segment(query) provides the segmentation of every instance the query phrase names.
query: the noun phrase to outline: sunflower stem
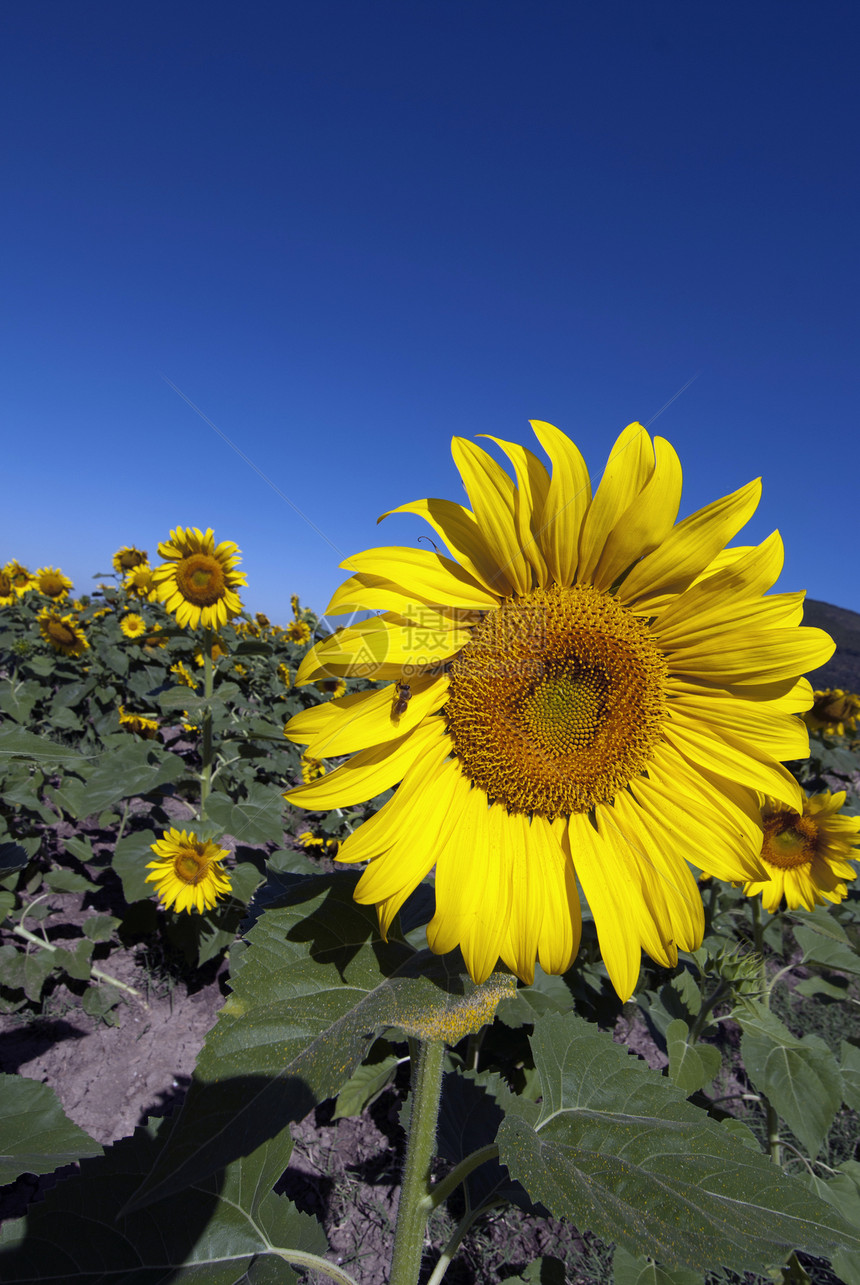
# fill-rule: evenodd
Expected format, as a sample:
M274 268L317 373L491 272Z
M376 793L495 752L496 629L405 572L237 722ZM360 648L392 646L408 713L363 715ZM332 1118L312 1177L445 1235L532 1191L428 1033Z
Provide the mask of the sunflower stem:
M430 1189L430 1165L434 1154L445 1050L444 1041L426 1040L421 1042L417 1062L413 1064L412 1103L403 1178L395 1230L390 1285L417 1285L420 1270L426 1225L429 1212L424 1200Z
M214 687L214 668L212 659L213 631L207 627L204 631L203 649L204 671L204 699L207 703L203 715L201 756L202 760L201 779L200 820L204 820L206 804L211 789L212 769L212 718L211 703Z
M100 969L98 966L90 964L90 972L94 977L134 996L142 1001L144 998L141 992ZM55 953L61 948L46 940L41 939L20 925L16 925L11 929L14 934L42 949Z

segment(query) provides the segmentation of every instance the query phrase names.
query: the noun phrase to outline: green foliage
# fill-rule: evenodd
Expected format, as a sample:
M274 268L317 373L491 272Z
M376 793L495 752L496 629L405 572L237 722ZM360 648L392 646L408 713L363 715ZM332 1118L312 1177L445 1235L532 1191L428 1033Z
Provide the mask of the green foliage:
M21 1076L2 1074L0 1078L0 1185L12 1182L23 1173L44 1174L85 1157L101 1154L101 1147L80 1128L67 1119L54 1091L49 1086Z

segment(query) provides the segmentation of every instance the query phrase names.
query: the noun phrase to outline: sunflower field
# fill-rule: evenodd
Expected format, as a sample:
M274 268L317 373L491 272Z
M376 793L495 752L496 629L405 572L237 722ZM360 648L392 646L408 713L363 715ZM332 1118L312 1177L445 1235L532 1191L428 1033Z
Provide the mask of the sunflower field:
M295 599L286 624L244 610L240 550L206 529L176 527L154 558L124 545L92 594L79 597L61 569L7 562L0 573L0 1014L5 1022L32 1023L62 996L76 1021L120 1025L147 997L112 969L120 949L145 948L173 961L186 979L220 964L230 992L205 1040L181 1107L103 1148L67 1116L52 1088L21 1075L1 1075L0 1182L71 1167L0 1234L0 1280L11 1282L297 1282L485 1283L799 1281L860 1283L860 908L854 863L860 847L860 698L849 690L814 689L808 677L834 652L828 634L802 624L802 594L768 594L783 565L780 538L732 546L759 499L754 483L677 522L682 472L670 445L633 424L617 439L595 493L575 445L553 425L533 424L552 471L522 446L497 440L515 477L475 444L455 438L453 453L472 508L437 499L406 504L449 550L384 547L353 556L328 610L353 622L335 631ZM290 1171L296 1128L328 1104L332 1121L359 1127L386 1102L398 1139L385 1169L398 1193L382 1250L362 1251L363 1217L346 1188L314 1207ZM79 913L73 937L62 923L71 896Z

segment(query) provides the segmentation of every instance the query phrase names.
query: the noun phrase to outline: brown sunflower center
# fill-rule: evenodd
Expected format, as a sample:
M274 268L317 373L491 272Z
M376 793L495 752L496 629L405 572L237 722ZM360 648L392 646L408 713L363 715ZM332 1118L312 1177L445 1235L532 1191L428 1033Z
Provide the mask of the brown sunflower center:
M13 584L10 576L4 572L0 572L0 597L9 596L13 589Z
M196 847L182 847L174 859L173 866L176 877L184 883L190 885L196 885L207 877L211 861L204 855L202 843Z
M21 569L13 573L12 578L13 585L17 588L22 588L27 586L30 582L31 577L27 571L23 569Z
M64 622L60 620L50 620L47 626L48 633L52 641L61 646L75 646L78 641L78 637L74 629Z
M40 577L39 582L40 591L45 595L49 597L59 597L64 595L66 591L66 587L62 579L55 574L49 573Z
M131 570L147 560L148 556L146 552L142 552L135 549L126 549L118 555L118 560L121 568L126 571Z
M802 816L792 811L780 811L764 818L764 834L761 858L770 865L783 869L791 869L811 863L816 854L818 837L818 826L811 817Z
M468 644L452 664L447 719L458 758L469 780L511 811L556 816L582 812L611 801L626 784L645 769L660 735L665 712L666 663L646 624L622 608L612 597L590 586L543 589L505 603L478 623Z
M195 605L200 607L211 606L225 596L226 589L223 568L217 559L209 555L199 553L188 556L179 562L176 569L176 582L185 599Z

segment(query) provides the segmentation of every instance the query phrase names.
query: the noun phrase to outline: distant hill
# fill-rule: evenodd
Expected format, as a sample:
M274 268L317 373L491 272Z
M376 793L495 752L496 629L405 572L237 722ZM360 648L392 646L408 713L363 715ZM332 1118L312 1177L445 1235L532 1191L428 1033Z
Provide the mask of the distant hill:
M825 629L834 639L838 647L832 659L825 665L808 675L815 689L840 688L860 694L860 614L822 602L807 598L805 602L803 624Z

